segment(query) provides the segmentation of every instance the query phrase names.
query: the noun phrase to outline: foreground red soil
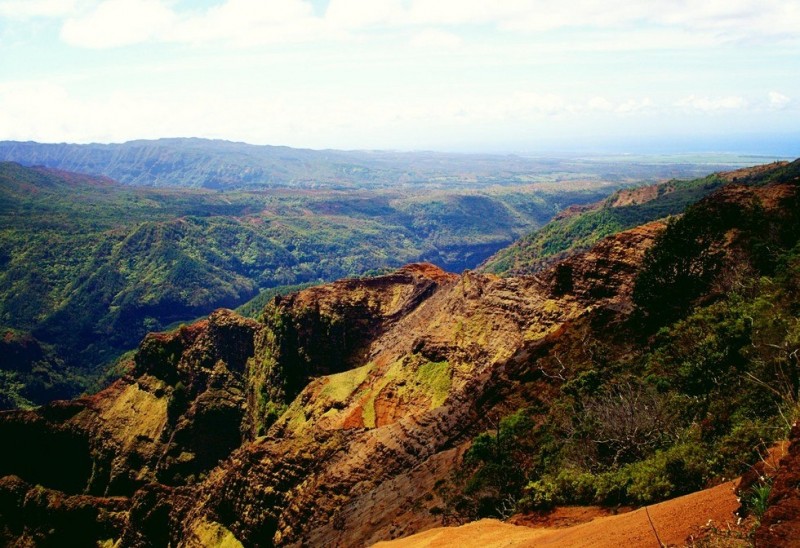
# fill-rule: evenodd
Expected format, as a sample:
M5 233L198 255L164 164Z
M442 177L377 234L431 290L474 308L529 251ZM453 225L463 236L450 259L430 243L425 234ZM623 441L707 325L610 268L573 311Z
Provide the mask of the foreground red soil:
M533 528L509 524L494 520L483 520L458 527L432 529L403 539L377 544L380 548L422 548L467 547L502 548L513 547L583 548L619 547L630 548L659 546L644 508L627 513L596 518L586 523L563 528ZM710 523L721 528L736 521L735 511L739 506L734 490L736 482L731 481L716 487L667 501L647 508L661 542L669 546L684 546L691 537L695 537Z

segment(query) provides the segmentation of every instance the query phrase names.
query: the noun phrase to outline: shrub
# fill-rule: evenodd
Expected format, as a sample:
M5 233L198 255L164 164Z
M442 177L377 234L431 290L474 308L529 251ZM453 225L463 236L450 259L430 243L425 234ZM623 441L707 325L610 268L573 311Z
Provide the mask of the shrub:
M648 458L617 468L595 474L576 468L564 468L556 474L547 474L528 484L525 489L524 506L533 509L547 509L559 504L589 504L594 503L607 505L624 504L648 504L702 488L711 474L712 468L706 457L708 450L699 443L683 443L658 452Z
M701 489L711 475L711 467L706 458L708 451L702 444L693 442L672 446L667 450L658 452L650 458L635 464L631 466L631 484L628 490L628 498L639 503L647 504L671 497Z
M719 235L717 227L710 226L703 210L695 207L689 209L682 218L670 221L666 229L656 240L653 246L646 252L641 270L635 282L633 298L640 311L657 326L676 319L688 310L693 301L707 291L721 267L721 254L712 250Z

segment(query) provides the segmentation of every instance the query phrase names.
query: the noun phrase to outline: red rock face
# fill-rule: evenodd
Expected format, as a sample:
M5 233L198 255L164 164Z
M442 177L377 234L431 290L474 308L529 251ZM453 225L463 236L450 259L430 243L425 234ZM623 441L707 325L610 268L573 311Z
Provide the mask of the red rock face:
M0 435L19 444L15 451L5 451L0 454L0 474L18 474L25 480L72 494L87 492L98 495L110 494L128 496L145 483L155 480L183 484L189 476L207 472L242 442L241 428L244 400L244 367L248 357L252 355L254 334L262 326L226 311L218 311L202 322L169 334L150 335L145 339L137 356L133 375L124 377L98 394L69 402L57 402L34 411L17 411L0 414Z
M756 546L767 548L796 546L800 538L800 425L794 424L790 434L790 444L788 455L781 459L778 471L774 478L768 502L768 507L761 520L760 525L756 532L755 539Z
M447 477L469 439L481 428L481 398L498 394L525 348L549 337L567 321L587 314L587 303L626 303L636 262L658 229L658 225L606 240L598 249L572 262L572 289L555 294L552 272L538 278L504 279L467 273L460 278L430 265L410 265L392 275L362 280L348 280L307 290L276 301L266 312L266 326L220 310L204 321L171 333L148 335L136 356L133 373L97 395L28 412L0 415L0 434L15 437L24 432L41 455L60 450L70 468L48 477L46 460L28 454L0 463L1 474L15 473L68 494L85 492L134 496L124 527L115 535L136 546L152 538L199 538L209 529L224 530L251 546L300 542L356 544L409 533L441 522L427 509L438 501L428 499L437 480ZM253 425L261 419L256 403L265 393L289 409L257 439ZM153 480L166 485L161 489L141 491ZM285 379L297 382L296 395ZM55 477L71 478L59 484Z

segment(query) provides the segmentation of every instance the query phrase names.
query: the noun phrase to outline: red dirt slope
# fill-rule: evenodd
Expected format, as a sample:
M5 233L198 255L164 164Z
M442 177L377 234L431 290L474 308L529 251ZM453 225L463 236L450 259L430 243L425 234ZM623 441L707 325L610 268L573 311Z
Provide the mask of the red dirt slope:
M433 529L402 539L374 545L383 548L420 548L471 547L497 548L504 547L593 548L616 547L634 548L643 547L651 548L658 545L644 508L629 513L598 518L587 523L561 529L547 528L531 528L512 525L495 520L483 520L458 527ZM711 521L720 528L737 520L733 512L739 507L734 491L735 480L716 487L650 506L648 510L662 543L669 546L684 545L691 535L695 536Z

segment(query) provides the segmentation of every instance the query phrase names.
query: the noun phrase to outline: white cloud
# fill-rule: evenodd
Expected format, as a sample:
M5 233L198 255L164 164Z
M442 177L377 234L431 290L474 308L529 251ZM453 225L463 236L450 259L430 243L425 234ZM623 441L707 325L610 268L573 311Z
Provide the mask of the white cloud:
M420 25L424 26L491 25L501 30L526 33L568 29L591 30L612 30L620 34L620 42L625 43L625 33L646 26L649 30L674 36L678 33L699 35L693 40L713 40L717 43L748 40L785 39L800 39L800 0L689 0L678 2L671 0L607 0L601 3L594 0L505 0L500 2L484 0L411 0L403 5L397 0L332 0L327 17L332 22L347 21L350 29L365 28L375 24L401 26ZM675 40L670 46L680 46L680 41Z
M76 0L6 0L0 2L0 17L15 19L26 19L36 17L44 17L53 18L65 16L73 11L76 6Z
M391 24L401 24L405 18L402 0L330 0L325 16L326 22L334 27L349 30Z
M644 97L625 98L528 92L483 94L463 93L408 96L332 95L324 88L295 93L279 92L265 94L244 90L226 95L217 90L185 89L179 94L150 90L119 92L91 99L45 81L0 85L0 126L4 139L79 142L117 142L134 139L173 136L192 136L238 140L259 144L275 144L316 148L424 148L457 147L459 143L523 143L527 139L571 141L585 135L636 134L657 127L683 136L698 116L691 111L687 117L686 108L655 103ZM724 117L747 129L753 118L736 116ZM646 109L647 116L630 116L624 109Z
M170 136L195 136L297 146L347 148L414 147L418 139L453 141L472 133L487 139L487 135L545 127L548 134L559 129L553 122L581 125L587 115L617 116L618 102L596 97L567 97L560 94L525 92L486 95L465 93L417 96L412 99L404 96L332 96L324 89L295 93L283 92L263 95L244 90L230 97L211 90L185 90L179 94L155 91L121 91L102 97L90 98L71 93L66 86L40 81L0 84L0 127L4 128L2 139L83 142L117 142L131 139Z
M106 0L85 14L67 19L61 31L61 38L70 45L91 48L109 48L145 42L164 33L174 24L175 14L158 0Z
M323 38L327 32L321 20L314 16L311 5L301 0L230 0L211 8L204 13L185 18L159 37L163 40L194 43L221 42L239 46L249 46L273 43L313 40Z
M689 0L678 2L671 0L607 0L601 3L594 0L535 0L528 2L497 2L498 8L483 21L494 22L502 28L519 31L546 31L560 29L611 29L621 32L637 27L647 26L654 30L670 29L700 33L706 38L713 38L720 42L773 39L799 39L800 35L797 30L800 26L800 2L796 0Z
M412 23L429 25L496 24L516 17L520 14L532 9L531 3L524 0L505 0L500 2L483 0L412 0L405 16L405 20Z
M416 34L411 38L410 43L413 47L422 49L438 51L445 50L454 50L459 48L463 42L460 37L452 33L434 29L429 29Z
M622 114L640 113L641 112L650 109L654 107L654 102L648 97L640 99L629 99L616 106L615 112Z
M393 32L452 32L454 26L476 26L519 35L561 30L581 31L563 44L572 49L593 49L632 50L707 46L740 41L789 40L800 41L800 0L685 0L610 0L600 3L594 0L504 0L500 2L485 0L331 0L323 16L316 16L309 0L224 0L204 10L181 11L176 3L168 0L105 0L93 3L94 8L75 11L76 3L90 0L0 0L0 16L71 15L64 25L62 36L69 44L87 47L110 47L147 41L202 43L228 43L239 46L348 37L377 29Z
M593 97L587 102L587 106L589 110L596 111L602 111L606 112L614 109L613 103L607 99L603 97Z
M710 0L690 2L685 10L679 4L673 4L671 8L664 7L655 20L663 24L679 26L689 29L714 34L725 42L748 41L759 41L773 39L792 39L796 41L800 36L797 30L800 26L800 3L796 0Z
M745 109L748 105L748 101L745 98L738 96L714 97L690 95L676 102L674 106L708 112L727 110Z
M782 109L788 106L791 102L791 98L781 93L774 91L770 91L768 95L770 107L774 109Z
M61 38L70 45L89 48L110 48L147 42L202 44L225 43L239 47L285 42L317 40L329 35L322 20L314 16L312 6L303 0L228 0L204 10L184 13L175 11L168 0L104 0L91 8L74 14L65 21L61 31Z
M67 95L63 88L50 84L26 82L9 82L0 84L0 127L4 128L8 139L35 139L46 135L40 130L45 122L53 123L53 119L48 120L49 116L49 106L54 104L63 105L66 101ZM41 109L36 109L32 106L37 103L41 105ZM61 118L66 113L62 113Z

